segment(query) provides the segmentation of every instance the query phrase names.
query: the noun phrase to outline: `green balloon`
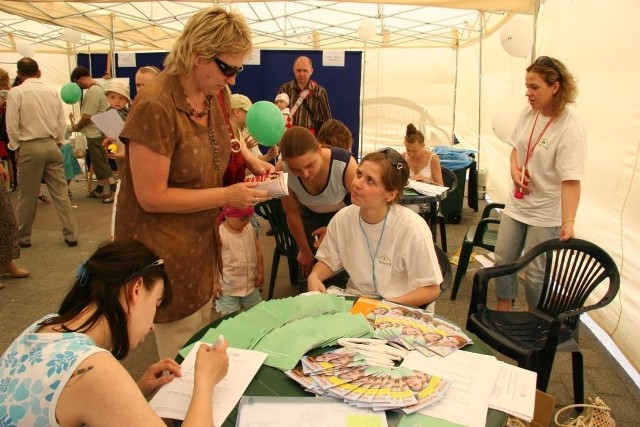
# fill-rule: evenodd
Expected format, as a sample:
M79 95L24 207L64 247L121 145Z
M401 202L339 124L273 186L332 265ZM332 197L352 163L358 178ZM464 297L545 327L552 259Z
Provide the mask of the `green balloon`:
M247 113L246 122L247 128L251 134L261 145L270 147L279 143L285 131L285 125L282 113L278 107L274 103L267 101L258 101L250 107Z
M67 104L74 104L81 100L82 90L76 83L66 83L61 89L61 97L63 101Z

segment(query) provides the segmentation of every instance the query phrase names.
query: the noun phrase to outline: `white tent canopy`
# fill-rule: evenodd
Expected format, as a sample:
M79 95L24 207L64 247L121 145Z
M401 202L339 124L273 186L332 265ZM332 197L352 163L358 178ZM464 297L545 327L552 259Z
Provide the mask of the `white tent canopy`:
M588 145L587 172L576 222L576 235L602 246L616 260L621 272L622 287L615 301L592 315L636 367L640 366L640 349L636 344L635 329L640 323L640 265L640 177L640 54L639 1L625 0L609 3L598 0L541 0L537 13L535 0L519 1L444 0L440 1L394 1L381 4L309 1L301 2L231 2L231 6L246 14L253 31L257 48L326 49L364 49L364 42L358 37L358 24L364 17L376 20L376 36L366 45L363 90L365 99L397 97L424 108L433 124L447 133L443 138L434 132L441 144L454 132L465 148L480 149L480 168L487 172L489 195L501 202L509 190L509 148L495 136L492 126L495 117L519 111L525 105L524 70L533 58L512 58L501 46L498 27L516 13L519 20L535 29L535 53L560 58L577 78L580 92L575 110L584 123ZM61 25L84 32L77 51L107 51L112 34L115 40L115 51L165 49L191 13L211 3L144 2L112 3L0 1L0 61L12 64L4 67L13 74L18 58L10 39L27 39L36 43L37 59L44 70L43 75L51 84L61 85L68 81L67 55L45 53L67 51ZM364 115L363 143L381 143L374 118ZM406 123L399 122L392 137L400 146ZM331 102L340 102L339 94L330 94Z
M226 2L246 17L252 29L255 48L326 49L346 49L361 48L362 42L358 34L359 23L364 18L375 18L377 35L368 42L372 45L397 46L449 46L472 39L480 32L500 25L505 13L533 13L534 2L530 0L500 0L484 1L444 0L393 1L383 3L361 2L310 1ZM0 49L14 50L16 39L28 41L40 52L59 52L74 48L67 44L61 28L68 28L84 33L75 48L83 52L90 48L92 52L112 50L111 39L118 51L159 49L169 50L188 18L212 2L172 2L168 1L112 2L31 2L2 0L0 6ZM481 12L486 12L484 21L480 19Z

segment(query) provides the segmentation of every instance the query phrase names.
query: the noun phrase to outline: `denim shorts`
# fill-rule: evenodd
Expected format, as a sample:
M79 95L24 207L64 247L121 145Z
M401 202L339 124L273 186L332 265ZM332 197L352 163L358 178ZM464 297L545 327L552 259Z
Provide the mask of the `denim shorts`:
M216 301L215 306L216 311L223 315L225 315L239 310L242 308L247 308L255 306L263 300L260 293L260 289L257 288L245 297L223 295Z

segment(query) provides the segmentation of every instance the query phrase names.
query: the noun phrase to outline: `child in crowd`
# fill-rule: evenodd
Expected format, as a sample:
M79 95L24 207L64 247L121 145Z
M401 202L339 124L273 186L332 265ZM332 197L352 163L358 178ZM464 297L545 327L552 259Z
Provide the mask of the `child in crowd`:
M111 109L115 109L121 117L123 121L127 118L129 111L129 104L131 103L129 86L125 83L119 80L111 80L108 84L105 94Z
M270 148L264 156L258 147L258 142L252 137L247 128L246 123L247 114L252 105L251 101L247 96L240 94L232 94L230 98L231 112L229 115L231 124L239 133L239 137L251 151L252 154L258 158L267 162L271 161L277 157L279 153L279 148L277 145Z
M289 103L290 102L289 97L286 93L281 93L276 96L276 97L274 102L282 112L285 123L287 123L289 116L290 112Z
M221 256L223 269L214 286L215 309L222 315L234 312L242 308L252 307L262 301L261 294L264 266L262 253L257 241L257 237L249 223L254 213L253 207L242 209L225 206L220 215L219 232L220 236Z
M125 121L129 112L129 106L131 102L130 95L130 89L127 84L119 80L111 80L108 84L105 94L111 109L116 110L119 116ZM115 140L108 138L104 138L103 145L107 151L108 157L116 161L118 171L122 170L125 153L125 147L119 140ZM115 199L117 195L117 191L113 191L103 199L103 203L114 203Z

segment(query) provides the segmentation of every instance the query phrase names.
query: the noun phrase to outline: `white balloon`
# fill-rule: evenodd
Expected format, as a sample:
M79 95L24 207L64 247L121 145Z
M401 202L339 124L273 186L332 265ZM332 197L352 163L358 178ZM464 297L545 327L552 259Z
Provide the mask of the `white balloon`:
M76 43L80 42L82 35L82 33L73 29L67 28L63 28L62 32L66 40L72 43Z
M502 27L500 35L500 40L503 47L509 54L515 57L527 57L531 51L533 43L533 35L531 25L521 20L513 19L509 21Z
M512 131L516 123L517 117L517 113L511 110L500 112L494 116L492 123L492 127L495 134L501 141L506 142Z
M36 50L35 52L35 47L28 42L24 40L18 39L16 39L15 44L17 53L23 57L31 57L35 56Z
M375 36L376 28L376 21L372 18L365 18L360 21L359 26L359 35L362 40L367 41Z

